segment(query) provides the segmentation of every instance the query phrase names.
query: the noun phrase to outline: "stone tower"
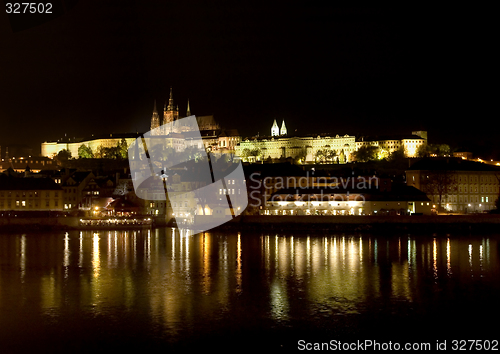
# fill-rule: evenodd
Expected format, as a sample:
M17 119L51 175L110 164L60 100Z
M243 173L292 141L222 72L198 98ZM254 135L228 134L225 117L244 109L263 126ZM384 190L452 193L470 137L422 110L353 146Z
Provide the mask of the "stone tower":
M287 135L287 131L284 120L283 120L280 131L280 135Z
M157 111L156 104L156 99L154 102L153 115L152 113L151 124L150 129L152 130L158 128L160 125L160 119ZM159 132L158 133L159 135Z
M169 123L174 122L179 119L179 112L178 107L174 106L172 87L170 89L170 96L168 102L168 107L165 102L164 110L163 121L162 125ZM162 133L167 134L171 133L169 132L171 131L165 131Z
M276 120L275 118L273 125L271 129L271 136L279 136L279 128L277 124Z

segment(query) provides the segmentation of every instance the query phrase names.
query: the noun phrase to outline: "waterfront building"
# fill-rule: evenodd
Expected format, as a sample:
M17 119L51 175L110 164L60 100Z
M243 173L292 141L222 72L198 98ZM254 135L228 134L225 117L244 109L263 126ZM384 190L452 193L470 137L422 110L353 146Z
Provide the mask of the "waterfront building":
M63 189L50 178L18 177L0 175L0 210L5 211L63 211Z
M461 158L420 159L406 171L406 178L407 184L427 193L435 208L444 211L458 213L483 212L495 209L495 202L499 196L500 168L492 165L465 160Z
M258 212L262 215L394 215L409 215L413 214L426 215L431 215L431 204L429 198L422 192L413 187L399 184L386 183L384 188L378 184L378 180L374 178L373 183L365 184L360 188L361 179L357 177L352 185L348 182L330 186L303 188L291 188L281 189L274 193L267 201L264 207Z
M63 196L64 210L69 210L80 207L83 210L90 210L92 196L97 196L98 194L91 195L92 192L99 192L97 191L90 191L89 184L95 177L93 173L89 171L74 171L73 173L64 175L61 181L61 187L63 191Z

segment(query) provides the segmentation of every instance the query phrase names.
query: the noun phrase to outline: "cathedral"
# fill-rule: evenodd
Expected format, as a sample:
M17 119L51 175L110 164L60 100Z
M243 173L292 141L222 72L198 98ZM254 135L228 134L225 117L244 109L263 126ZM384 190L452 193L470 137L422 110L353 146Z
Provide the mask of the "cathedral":
M177 150L182 150L187 146L191 146L193 139L193 134L189 132L197 128L188 126L180 117L178 105L174 105L173 92L171 87L168 105L165 103L162 118L157 111L156 99L154 102L153 111L150 122L150 135L159 137L166 136L166 142ZM92 135L92 137L81 139L67 139L41 143L41 155L52 158L57 155L59 151L65 149L71 152L72 157L77 158L80 146L84 144L94 152L103 147L109 148L114 147L124 139L129 147L141 133L134 133L116 134L108 134ZM233 151L241 139L236 129L222 129L211 114L207 116L196 116L196 122L205 148L211 151L218 151L222 152ZM188 99L187 106L186 117L192 116ZM167 126L168 123L174 123Z
M160 118L156 106L156 101L155 99L153 113L151 120L150 130L156 135L166 135L172 132L170 131L165 131L161 128L166 124L174 122L179 119L179 109L178 105L174 106L172 87L170 89L170 97L169 95L168 106L165 102L163 115L163 119L160 123ZM188 103L186 116L190 116L189 100Z

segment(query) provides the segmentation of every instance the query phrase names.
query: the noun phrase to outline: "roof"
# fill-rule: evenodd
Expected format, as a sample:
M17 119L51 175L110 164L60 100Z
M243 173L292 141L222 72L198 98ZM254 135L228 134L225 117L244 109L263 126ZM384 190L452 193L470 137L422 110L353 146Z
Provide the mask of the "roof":
M224 129L219 136L222 137L227 137L240 136L238 130L236 129Z
M100 134L94 135L90 137L78 138L69 139L67 138L60 139L56 141L48 141L51 143L83 143L99 139L113 139L132 138L136 138L142 135L142 133L112 133L108 134Z
M198 125L200 130L209 130L218 129L219 126L216 122L212 114L208 116L198 116L196 117Z
M435 170L458 171L477 171L496 172L500 173L500 168L493 165L472 161L466 160L459 158L453 158L428 158L420 160L414 163L408 170L421 170L430 171Z
M14 177L10 176L0 175L0 190L60 190L63 189L50 178L32 178Z
M397 140L411 139L414 140L425 140L425 139L417 135L383 135L381 136L370 136L358 137L357 136L356 141L378 141Z
M345 134L341 134L319 133L314 134L298 134L290 135L290 134L275 136L268 136L260 135L262 136L244 137L243 142L247 140L252 141L272 140L272 139L276 140L283 139L294 139L292 138L301 139L310 139L321 138L326 139L324 138L337 139L350 138L354 138L354 135Z

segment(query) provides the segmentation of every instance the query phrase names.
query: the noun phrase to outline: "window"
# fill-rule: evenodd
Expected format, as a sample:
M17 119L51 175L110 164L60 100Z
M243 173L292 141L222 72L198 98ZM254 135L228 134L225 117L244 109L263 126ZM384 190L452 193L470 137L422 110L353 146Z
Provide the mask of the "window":
M45 206L48 207L49 207L49 200L46 200Z
M24 199L21 204L22 204L23 208L24 207L26 206L26 202Z
M16 200L16 206L19 207L20 205L20 201L18 200Z

